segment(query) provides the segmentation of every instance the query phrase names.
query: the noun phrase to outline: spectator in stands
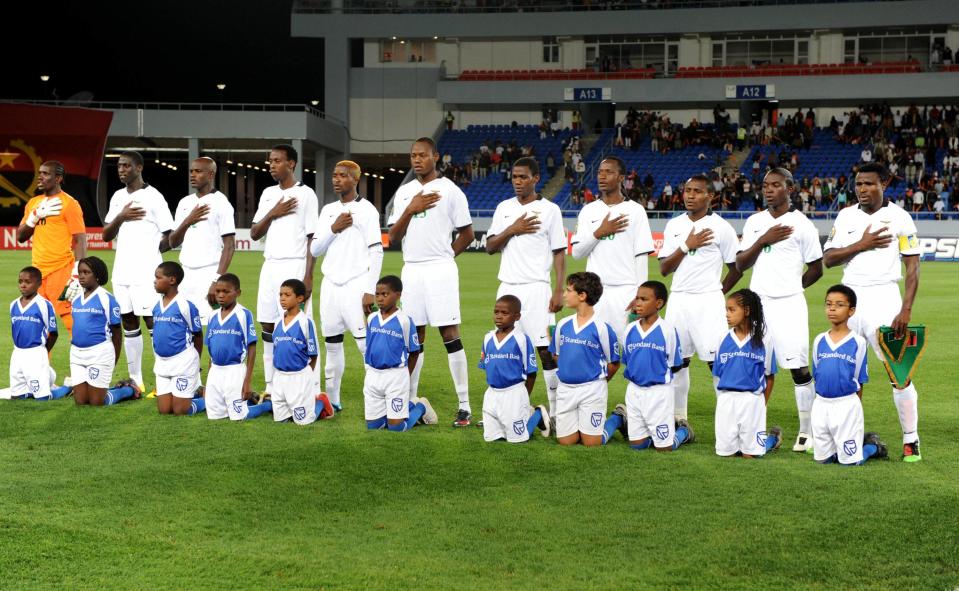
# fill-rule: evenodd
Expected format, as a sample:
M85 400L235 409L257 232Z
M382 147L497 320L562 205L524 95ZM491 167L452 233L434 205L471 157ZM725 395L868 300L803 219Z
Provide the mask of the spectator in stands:
M583 190L583 203L586 204L590 203L595 200L595 196L587 185Z
M571 125L573 130L575 131L579 130L582 124L582 115L578 109L573 109L571 116Z
M584 180L586 171L585 162L581 158L576 162L575 166L576 180L577 184L582 184Z
M912 211L917 213L921 209L925 202L925 195L921 188L922 187L916 187L912 193Z
M548 152L546 159L546 167L549 174L551 176L554 174L556 166L555 160L552 152Z
M455 118L452 113L451 111L448 111L445 118L446 123L447 127L448 130L452 130L454 124Z

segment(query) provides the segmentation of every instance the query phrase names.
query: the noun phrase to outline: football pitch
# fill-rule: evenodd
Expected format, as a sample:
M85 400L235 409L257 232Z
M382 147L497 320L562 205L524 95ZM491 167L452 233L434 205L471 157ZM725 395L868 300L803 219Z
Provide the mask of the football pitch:
M152 400L125 402L109 408L76 408L73 401L0 402L0 587L14 589L222 589L226 588L367 589L954 589L959 587L959 459L956 352L959 346L955 267L945 263L924 263L912 322L930 325L929 343L917 371L923 462L900 463L901 434L885 372L870 352L870 381L864 395L866 429L880 432L892 458L857 468L816 465L811 456L790 452L798 427L789 372L778 375L767 420L785 428L784 448L758 461L716 457L713 448L714 395L705 365L694 360L689 412L698 440L672 454L632 451L618 435L605 449L565 448L536 436L529 444L484 443L480 428L451 428L457 402L439 334L429 328L420 390L435 406L441 423L404 433L366 432L362 406L362 361L349 341L341 416L306 427L273 423L269 416L242 423L158 416ZM486 382L476 366L483 334L490 329L499 257L468 253L459 257L464 344L470 361L470 390L475 420L479 417ZM232 268L243 280L242 304L254 309L261 253L237 253ZM0 294L7 303L17 297L16 273L30 261L28 252L5 252L0 267ZM833 268L808 293L812 336L827 328L820 301L841 273ZM0 374L5 383L11 348L8 313L0 321ZM61 378L68 369L69 342L65 331L54 349L54 366ZM620 372L610 385L610 407L623 400L625 382ZM400 274L400 253L387 253L383 272ZM546 402L541 378L534 389L533 403ZM152 353L147 345L143 373L152 376ZM260 354L253 385L263 387ZM114 380L127 376L123 355ZM584 265L569 258L570 273ZM112 252L96 253L112 265Z

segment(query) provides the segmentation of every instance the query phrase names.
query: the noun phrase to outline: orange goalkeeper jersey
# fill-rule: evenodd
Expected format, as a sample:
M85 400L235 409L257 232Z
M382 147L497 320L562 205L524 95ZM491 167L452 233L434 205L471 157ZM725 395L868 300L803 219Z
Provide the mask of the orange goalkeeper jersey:
M74 235L86 232L81 206L73 197L62 191L53 197L59 197L64 205L60 215L47 217L38 222L32 238L32 264L38 268L44 276L56 270L74 263L74 255L72 249ZM25 223L30 213L48 197L40 195L30 200L26 206L21 224Z

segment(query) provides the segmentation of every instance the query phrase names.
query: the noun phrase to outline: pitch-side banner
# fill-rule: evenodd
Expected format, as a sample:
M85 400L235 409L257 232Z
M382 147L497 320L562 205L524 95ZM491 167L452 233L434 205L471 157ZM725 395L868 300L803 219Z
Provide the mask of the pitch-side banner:
M87 226L101 223L96 205L97 185L106 140L112 118L112 112L74 107L58 107L23 104L0 104L0 225L16 225L20 222L26 202L36 194L39 167L44 161L54 160L63 162L66 173L63 189L80 202Z

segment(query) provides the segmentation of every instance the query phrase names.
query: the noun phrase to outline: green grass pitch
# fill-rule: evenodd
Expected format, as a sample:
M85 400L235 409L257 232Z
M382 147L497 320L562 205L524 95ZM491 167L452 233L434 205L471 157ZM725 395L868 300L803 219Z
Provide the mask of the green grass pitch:
M342 416L306 428L274 423L267 417L239 424L157 416L153 401L126 402L111 408L76 408L71 399L49 403L3 402L0 413L0 587L14 589L204 589L208 588L445 589L953 589L959 586L959 452L956 398L956 266L925 263L913 321L931 325L929 344L917 374L924 461L902 464L899 426L884 372L872 355L864 400L867 429L881 433L894 459L857 468L820 465L788 450L796 434L795 402L788 372L776 383L768 421L785 427L785 448L760 461L718 458L713 451L714 397L704 364L694 362L689 414L699 440L671 455L631 451L618 437L605 449L565 448L538 438L526 445L484 444L480 428L450 428L456 404L444 352L435 329L428 332L421 392L433 401L442 423L403 434L365 431L362 412L362 363L349 341ZM481 408L484 379L475 366L483 333L489 329L499 258L467 253L459 258L464 341L470 361L473 411ZM233 266L243 281L242 303L254 307L260 254L238 253ZM0 292L7 303L17 296L15 273L30 260L27 252L2 255ZM827 327L820 304L825 288L840 278L833 269L808 292L812 335ZM65 336L55 349L54 364L61 375L66 372L69 346ZM626 385L620 374L610 386L610 406L622 400ZM11 346L5 335L0 348L0 375L6 376ZM389 252L383 272L400 272L400 255ZM534 402L546 400L541 380L534 391ZM0 332L9 336L9 315L2 314ZM153 358L148 351L143 367L149 377ZM262 386L260 359L254 384Z

